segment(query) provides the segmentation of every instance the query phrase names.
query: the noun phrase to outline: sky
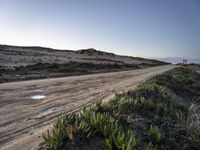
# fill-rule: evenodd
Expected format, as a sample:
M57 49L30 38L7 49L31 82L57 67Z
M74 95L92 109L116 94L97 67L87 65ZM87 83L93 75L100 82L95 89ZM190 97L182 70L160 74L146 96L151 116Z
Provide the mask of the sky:
M0 0L0 44L24 46L40 46L60 49L79 50L77 49L93 48L118 54L145 57L169 57L200 58L200 0Z

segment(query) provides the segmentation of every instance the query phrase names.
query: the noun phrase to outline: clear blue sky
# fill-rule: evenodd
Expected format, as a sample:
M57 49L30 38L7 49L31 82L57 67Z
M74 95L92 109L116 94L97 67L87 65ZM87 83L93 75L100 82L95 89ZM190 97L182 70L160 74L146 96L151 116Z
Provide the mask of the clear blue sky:
M75 50L85 48L93 48L126 55L146 57L183 57L200 58L200 0L0 0L0 43L2 44L34 46L42 46L63 49L70 49Z

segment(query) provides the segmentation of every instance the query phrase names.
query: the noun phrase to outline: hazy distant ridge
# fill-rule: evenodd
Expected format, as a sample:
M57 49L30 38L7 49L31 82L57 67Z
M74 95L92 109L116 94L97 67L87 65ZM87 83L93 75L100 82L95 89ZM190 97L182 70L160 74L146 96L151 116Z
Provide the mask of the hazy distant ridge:
M178 57L168 57L164 58L152 58L160 61L169 62L173 64L182 63L183 61L183 59L187 59L187 62L190 63L196 63L200 64L200 58L192 58Z

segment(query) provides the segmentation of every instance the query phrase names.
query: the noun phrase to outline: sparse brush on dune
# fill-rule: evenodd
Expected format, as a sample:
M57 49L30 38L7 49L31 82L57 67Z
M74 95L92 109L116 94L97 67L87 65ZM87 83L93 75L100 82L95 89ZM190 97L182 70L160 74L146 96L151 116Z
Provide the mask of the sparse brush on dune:
M79 113L62 117L57 120L52 131L48 131L43 135L44 143L50 150L67 149L88 149L84 146L91 142L93 138L101 139L100 149L108 149L131 150L135 149L142 150L167 150L176 149L180 150L185 149L199 149L200 145L200 108L199 93L200 83L200 79L194 72L190 73L187 69L181 68L180 67L153 78L140 85L135 90L118 94L109 102L105 104L100 101L98 101L95 105L82 109ZM182 80L186 80L184 85L181 84ZM189 100L190 97L193 100Z

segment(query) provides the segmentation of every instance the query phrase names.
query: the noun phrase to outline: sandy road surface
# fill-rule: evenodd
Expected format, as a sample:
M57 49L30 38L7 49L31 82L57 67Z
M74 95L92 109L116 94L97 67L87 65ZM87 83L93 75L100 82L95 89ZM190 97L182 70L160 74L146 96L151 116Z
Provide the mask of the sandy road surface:
M112 97L115 92L119 92L123 90L127 90L135 87L139 82L143 81L148 78L153 76L164 72L175 67L176 66L170 65L166 66L162 66L136 70L108 73L79 76L60 78L37 80L10 83L0 84L0 149L28 149L26 150L33 149L41 142L41 132L43 132L56 117L62 114L71 112L80 108L81 106L93 103L98 99L107 100ZM46 98L38 100L31 99L31 96L38 95L38 94L45 95Z

